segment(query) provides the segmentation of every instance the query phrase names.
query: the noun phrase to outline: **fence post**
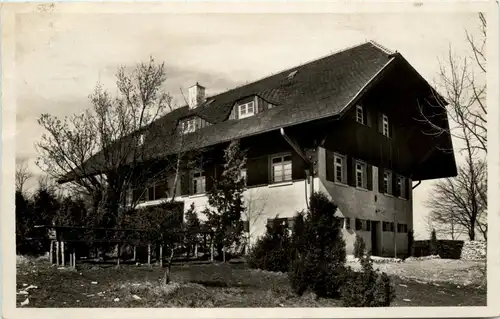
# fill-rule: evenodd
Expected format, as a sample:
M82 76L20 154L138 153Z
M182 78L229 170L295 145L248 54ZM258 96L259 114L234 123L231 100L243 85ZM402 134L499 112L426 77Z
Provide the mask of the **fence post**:
M65 265L65 243L63 240L61 243L61 263L64 268Z
M74 246L73 248L73 259L72 257L73 261L73 268L76 269L76 250Z
M136 259L136 245L134 245L133 248L133 260L135 263Z
M162 269L163 265L163 246L164 245L160 244L159 251L159 256L160 266Z
M148 241L148 266L151 266L151 245Z
M195 246L195 257L197 260L198 256L198 243L196 243Z
M50 242L49 255L49 259L51 264L53 264L54 260L54 256L53 255L54 251L53 250L54 242L52 239Z
M211 252L211 262L215 261L214 260L214 249L213 238L211 241L210 254Z
M120 246L119 242L116 246L117 252L117 266L120 266Z
M56 242L56 265L59 265L60 263L60 243L58 239Z

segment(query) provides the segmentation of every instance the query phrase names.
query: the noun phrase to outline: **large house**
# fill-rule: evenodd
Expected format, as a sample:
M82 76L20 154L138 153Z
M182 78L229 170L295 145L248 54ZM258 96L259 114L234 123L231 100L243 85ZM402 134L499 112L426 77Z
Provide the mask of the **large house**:
M246 177L247 189L244 195L248 210L249 231L252 243L265 232L265 225L276 216L288 220L299 211L307 209L308 198L313 191L325 192L338 206L337 215L343 219L343 234L347 244L347 252L352 253L355 235L361 235L374 255L383 255L407 252L407 232L413 228L412 191L420 181L455 176L457 171L453 152L445 151L452 148L451 137L446 134L437 135L425 134L429 124L421 120L421 112L432 112L432 105L445 102L406 60L398 52L392 52L373 42L367 42L211 97L205 97L205 88L197 83L189 88L188 105L174 110L158 120L158 126L174 127L183 137L185 147L202 151L204 162L199 168L184 171L176 189L171 189L172 177L144 192L139 186L132 196L141 197L141 206L157 204L174 191L178 200L184 201L186 211L193 202L199 213L207 204L206 191L222 173L222 151L231 140L239 139L242 147L248 150L246 168L242 173ZM448 126L447 116L435 114L435 119L440 126ZM165 147L165 153L157 156L168 156L176 152L170 147ZM141 143L149 143L144 132L140 136ZM168 141L150 141L168 145Z

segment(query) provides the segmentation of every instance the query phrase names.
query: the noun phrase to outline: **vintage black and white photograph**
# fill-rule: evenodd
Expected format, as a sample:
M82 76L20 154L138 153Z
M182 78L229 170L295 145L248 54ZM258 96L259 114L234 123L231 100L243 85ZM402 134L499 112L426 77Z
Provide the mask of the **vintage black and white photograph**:
M490 36L492 26L498 28L496 6L463 10L425 10L427 4L405 6L408 11L271 12L171 11L155 5L110 4L31 3L12 7L2 20L3 81L3 114L8 106L15 123L2 129L10 129L11 170L4 161L2 200L9 194L11 209L2 208L2 232L9 228L4 238L4 276L13 282L2 294L13 311L29 308L258 308L303 308L478 307L491 310L491 280L486 274L499 264L487 266L489 241L499 238L488 226L499 206L488 212L488 194L498 198L498 162L498 145L494 157L488 156L488 145L498 144L498 115L490 81L491 59L499 58L488 50L499 41ZM422 317L434 314L415 310L412 315ZM250 316L244 309L235 316Z

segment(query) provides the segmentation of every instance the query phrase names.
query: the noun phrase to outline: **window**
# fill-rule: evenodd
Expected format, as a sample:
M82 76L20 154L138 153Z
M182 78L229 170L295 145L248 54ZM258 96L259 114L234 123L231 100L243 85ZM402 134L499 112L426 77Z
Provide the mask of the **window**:
M350 220L350 218L349 217L345 217L344 220L344 228L347 229L351 229Z
M192 193L195 194L201 194L205 193L205 186L206 186L204 173L201 171L194 171L192 175Z
M133 197L133 192L132 188L128 188L126 192L125 204L126 206L130 206L132 205Z
M365 220L365 230L367 231L371 231L371 221L369 220Z
M356 230L369 231L371 231L371 222L370 220L356 219Z
M356 217L355 222L355 230L362 230L363 226L362 228L362 221L361 219L357 219Z
M361 105L357 105L356 108L356 121L362 124L366 124L364 122L364 111L362 106Z
M386 194L391 194L392 192L392 173L389 171L385 170L383 174L383 192Z
M245 168L241 170L240 175L242 177L245 187L247 183L247 169Z
M387 137L390 137L389 126L389 121L387 116L383 114L382 115L382 134Z
M274 183L288 181L292 180L292 168L291 155L285 155L272 158L272 180Z
M405 197L406 193L405 192L405 178L402 176L397 176L396 183L396 188L395 193L394 195L398 197Z
M366 188L366 177L365 179L366 173L366 164L362 162L358 161L356 161L356 187L362 188Z
M182 130L183 134L191 133L195 131L196 129L196 118L186 119L182 124Z
M406 233L408 232L408 228L406 224L397 224L397 232L400 233Z
M391 225L393 225L393 223L384 221L382 227L383 225L383 231L386 232L390 232L391 230Z
M255 114L254 102L252 101L245 104L239 105L239 118L245 118L251 116Z
M345 157L341 155L335 153L334 158L334 181L337 182L342 183L346 183L346 177L344 173L345 171L345 166L346 164Z

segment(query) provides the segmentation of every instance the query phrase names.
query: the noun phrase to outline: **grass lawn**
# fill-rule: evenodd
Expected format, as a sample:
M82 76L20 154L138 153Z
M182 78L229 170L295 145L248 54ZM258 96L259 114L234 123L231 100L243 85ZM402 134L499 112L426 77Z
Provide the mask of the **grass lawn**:
M96 266L81 264L78 270L58 269L45 261L20 263L17 268L17 293L28 285L38 286L28 290L29 295L17 295L17 306L28 297L29 303L28 307L342 307L340 300L317 299L310 293L298 298L290 289L286 274L277 274L248 269L244 263L189 264L172 266L172 283L166 286L159 285L164 272L157 266L149 267L145 266L123 265L117 269L115 265L102 265ZM479 288L472 285L463 287L450 283L424 283L410 279L402 279L392 275L397 297L392 306L486 306L486 288Z

